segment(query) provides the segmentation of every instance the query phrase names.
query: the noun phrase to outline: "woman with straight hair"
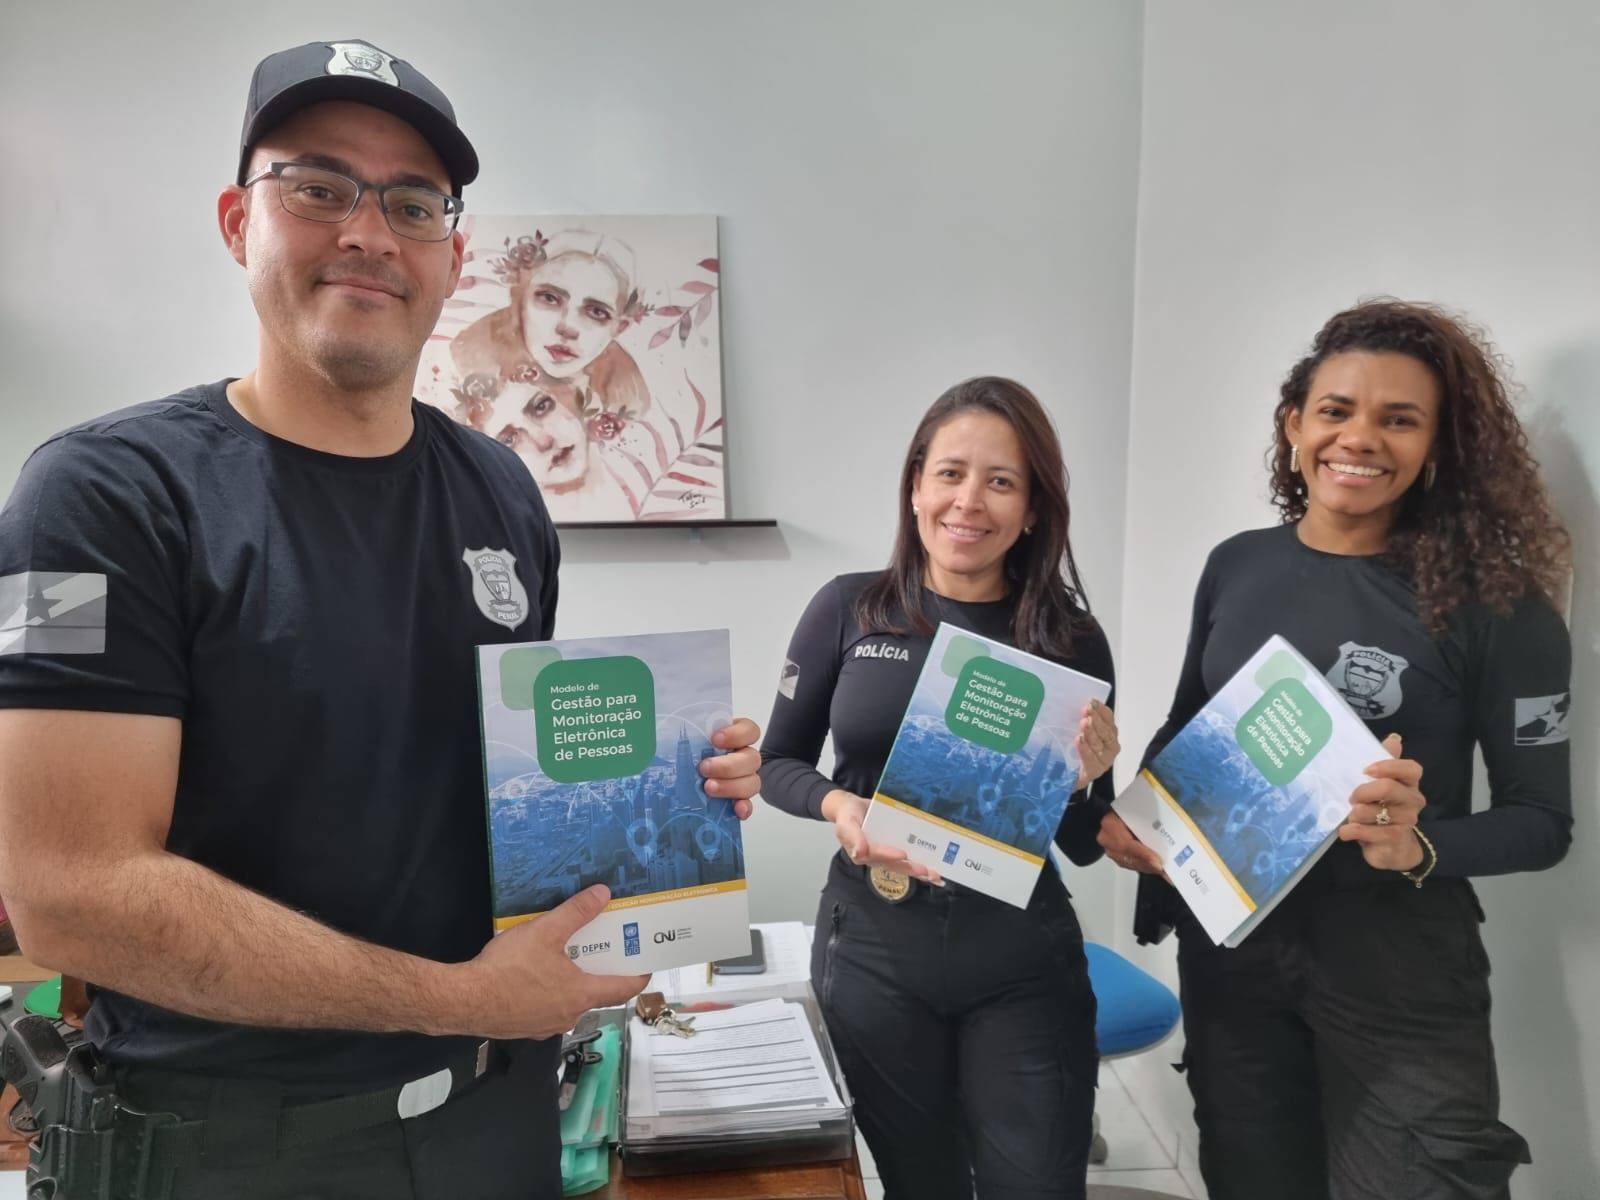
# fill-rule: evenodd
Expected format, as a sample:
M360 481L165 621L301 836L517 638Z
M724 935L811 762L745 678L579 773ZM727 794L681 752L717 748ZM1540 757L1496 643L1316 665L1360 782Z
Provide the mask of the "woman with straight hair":
M1095 1008L1078 921L1054 864L1045 867L1025 909L942 880L896 847L868 841L862 822L939 623L944 621L1110 682L1113 667L1106 638L1089 613L1069 539L1067 483L1059 442L1044 409L1029 391L1011 380L984 376L952 387L926 412L912 438L900 480L898 539L886 570L836 577L811 600L792 638L763 752L763 796L790 814L832 822L839 844L821 897L811 975L856 1104L856 1115L891 1200L1010 1200L1023 1197L1082 1200L1085 1184L1097 1066ZM1082 768L1055 840L1076 863L1097 859L1096 833L1113 793L1109 768L1119 746L1109 707L1094 701L1060 740L1077 746ZM824 740L833 734L832 777L816 769Z
M1145 753L1152 758L1272 632L1287 638L1341 692L1392 756L1370 766L1332 849L1237 949L1215 947L1112 814L1101 835L1112 856L1145 872L1135 932L1149 942L1177 923L1189 1086L1195 1098L1201 1168L1212 1200L1506 1200L1514 1166L1530 1160L1527 1142L1499 1119L1487 961L1471 877L1540 870L1558 863L1570 844L1569 702L1570 640L1558 608L1567 580L1568 539L1553 512L1495 355L1482 331L1438 307L1379 299L1334 315L1284 381L1274 416L1270 483L1282 523L1231 537L1211 552L1197 588L1188 647L1169 717ZM1488 766L1489 807L1472 811L1474 747Z

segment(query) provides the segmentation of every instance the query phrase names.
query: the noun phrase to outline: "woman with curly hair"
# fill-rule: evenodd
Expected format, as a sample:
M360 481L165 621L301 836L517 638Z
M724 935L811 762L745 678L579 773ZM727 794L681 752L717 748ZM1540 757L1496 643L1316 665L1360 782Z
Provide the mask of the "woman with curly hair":
M1269 461L1280 526L1235 535L1211 552L1198 587L1187 651L1170 714L1144 755L1147 763L1272 632L1283 635L1330 678L1393 756L1369 767L1337 843L1238 949L1214 946L1114 813L1102 824L1101 841L1115 859L1142 872L1136 934L1153 942L1176 923L1187 1047L1184 1057L1200 1132L1199 1161L1212 1200L1488 1200L1507 1197L1510 1173L1530 1156L1525 1139L1499 1120L1482 915L1469 877L1549 868L1565 855L1571 835L1568 717L1570 642L1557 606L1566 581L1568 538L1553 513L1496 357L1482 332L1435 306L1381 299L1333 316L1282 385ZM1473 746L1488 766L1489 807L1472 811Z

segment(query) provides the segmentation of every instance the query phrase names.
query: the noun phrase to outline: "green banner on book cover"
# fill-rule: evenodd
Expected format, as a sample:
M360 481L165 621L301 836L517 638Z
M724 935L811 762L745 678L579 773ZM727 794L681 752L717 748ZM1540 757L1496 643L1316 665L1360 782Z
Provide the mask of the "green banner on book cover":
M957 673L945 715L946 727L961 737L989 749L1010 754L1027 745L1045 695L1044 684L1038 676L1020 667L986 655L977 655L966 659Z
M1333 729L1332 719L1299 679L1287 678L1279 681L1245 712L1236 725L1235 735L1239 745L1269 783L1279 787L1293 780L1328 743Z
M549 662L533 681L533 707L539 765L551 779L561 783L582 783L638 774L650 766L657 749L654 679L645 663L634 656L611 656Z

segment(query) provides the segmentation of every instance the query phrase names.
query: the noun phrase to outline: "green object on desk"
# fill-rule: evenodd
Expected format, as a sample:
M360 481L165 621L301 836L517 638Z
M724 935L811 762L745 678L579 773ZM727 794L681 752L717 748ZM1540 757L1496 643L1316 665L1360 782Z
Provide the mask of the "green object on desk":
M583 1148L566 1146L562 1148L561 1163L564 1196L579 1195L596 1190L609 1182L610 1162L610 1147L605 1145Z
M563 1193L569 1197L597 1190L608 1182L610 1173L610 1144L616 1140L620 1102L618 1087L621 1057L621 1031L614 1025L604 1028L592 1048L601 1054L600 1061L586 1067L581 1075L571 1104L561 1115Z
M606 1144L608 1132L615 1129L615 1112L618 1107L618 1075L620 1067L621 1045L620 1030L608 1025L591 1047L600 1054L600 1061L584 1068L571 1104L561 1115L561 1140L564 1147L584 1148Z
M62 980L60 975L39 984L29 991L24 1001L24 1006L27 1011L53 1020L59 1020Z

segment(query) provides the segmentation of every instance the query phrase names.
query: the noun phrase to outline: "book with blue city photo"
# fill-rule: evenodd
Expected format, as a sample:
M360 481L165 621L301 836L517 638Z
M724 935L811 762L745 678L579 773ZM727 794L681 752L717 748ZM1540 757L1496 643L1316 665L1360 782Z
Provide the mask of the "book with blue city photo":
M1168 876L1216 944L1238 945L1324 853L1350 812L1352 791L1369 778L1364 769L1388 753L1335 689L1284 639L1274 634L1170 741L1117 799L1114 806L1135 835L1162 855Z
M613 895L605 911L568 942L568 953L582 968L598 973L641 973L746 953L750 947L743 845L732 803L706 795L698 764L718 752L709 737L731 720L731 670L727 630L481 646L478 661L494 927L498 932L548 911L587 886L603 882Z
M1025 908L1080 773L1076 739L1083 708L1092 699L1107 699L1109 683L947 624L939 625L863 825L870 840L905 850L911 861L934 868L945 878Z

